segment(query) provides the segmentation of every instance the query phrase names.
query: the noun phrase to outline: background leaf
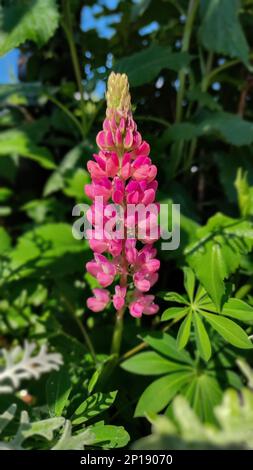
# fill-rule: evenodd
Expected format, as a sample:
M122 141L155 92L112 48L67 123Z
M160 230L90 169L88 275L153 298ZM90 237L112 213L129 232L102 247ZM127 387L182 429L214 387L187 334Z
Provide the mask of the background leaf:
M5 54L10 50L18 46L28 40L34 41L40 46L46 42L54 33L58 25L59 15L56 0L27 0L29 1L11 5L8 7L1 7L0 24L0 56Z
M49 411L51 417L58 416L62 416L63 411L66 406L68 402L68 398L71 391L71 383L69 377L68 371L63 367L59 371L51 373L48 379L46 389L47 396L47 400Z
M199 31L200 39L203 45L209 50L227 55L231 57L239 57L244 63L248 64L249 47L238 17L240 2L239 0L217 0L214 2L205 2L205 8L203 20Z
M173 53L170 48L163 47L158 45L152 45L147 49L124 58L120 59L115 65L114 70L121 73L127 73L131 86L139 86L152 80L157 76L162 69L170 69L174 71L177 71L189 65L191 58L189 54L185 53Z

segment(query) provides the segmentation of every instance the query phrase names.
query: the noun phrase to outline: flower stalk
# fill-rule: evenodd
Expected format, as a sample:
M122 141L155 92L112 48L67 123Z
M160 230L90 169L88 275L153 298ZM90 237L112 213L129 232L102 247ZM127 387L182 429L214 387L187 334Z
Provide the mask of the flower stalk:
M87 305L94 312L103 311L111 301L116 311L116 320L112 343L112 353L119 356L123 327L123 319L127 306L132 317L139 318L143 315L152 315L158 312L158 307L154 302L154 296L147 293L157 280L160 263L156 256L156 250L153 245L154 241L159 237L157 224L159 207L155 202L156 191L158 184L156 180L157 169L149 157L150 149L148 143L143 140L132 115L128 79L126 75L111 73L109 78L106 96L107 100L106 117L103 124L103 130L98 133L96 141L99 148L99 153L94 155L94 160L88 162L87 167L91 177L91 184L85 185L85 192L92 201L87 217L92 228L87 232L90 246L94 253L94 259L86 264L87 271L97 279L100 287L93 289L93 297L88 298ZM131 206L141 205L141 212L130 213L127 208ZM107 288L115 282L113 294Z

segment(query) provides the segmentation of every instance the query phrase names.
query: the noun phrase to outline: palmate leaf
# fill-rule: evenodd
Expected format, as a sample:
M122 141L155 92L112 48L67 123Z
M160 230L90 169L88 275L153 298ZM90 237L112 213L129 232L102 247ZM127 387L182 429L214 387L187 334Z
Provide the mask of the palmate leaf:
M187 293L190 301L192 302L194 297L195 287L195 276L191 268L187 267L185 267L183 268L184 276L184 286Z
M170 335L163 332L151 332L153 333L145 334L141 335L141 338L149 345L154 349L160 353L161 353L167 357L181 363L188 365L192 365L192 360L188 352L184 350L179 351L177 347L177 343L175 339Z
M218 310L220 310L225 300L226 291L224 281L232 273L237 269L241 261L242 255L251 251L253 244L253 225L249 222L231 218L219 213L207 221L207 225L198 230L197 234L199 241L188 247L185 252L187 261L194 270L196 275L214 302Z
M249 47L238 17L240 6L240 0L217 0L215 1L208 1L204 2L204 13L202 23L199 30L199 36L202 43L207 50L230 56L232 58L236 57L241 59L245 64L249 64Z
M141 375L159 375L180 370L187 368L186 365L179 362L173 362L164 357L157 353L152 351L148 351L146 352L140 353L128 359L122 363L121 367L125 370L129 372Z
M194 312L193 316L194 324L195 336L198 349L199 352L201 357L206 361L210 360L212 350L211 345L208 334L200 316L198 313Z
M227 346L223 344L219 336L212 338L212 344L214 352L219 354L218 358L219 362L219 369L217 372L215 359L211 359L203 369L201 361L196 364L184 350L178 350L176 340L166 333L160 334L153 332L143 337L149 345L157 351L156 353L150 352L137 354L135 364L135 356L127 360L121 366L130 372L143 375L142 364L146 375L155 375L155 368L152 363L149 370L148 358L152 357L156 358L156 364L164 364L167 360L171 371L163 372L161 367L160 372L166 375L155 380L145 389L138 402L135 413L136 416L143 416L155 412L161 411L168 405L166 412L169 417L171 414L171 401L173 397L179 393L187 397L188 401L202 420L214 423L215 419L213 409L221 401L222 395L221 383L223 387L234 386L239 389L243 386L238 375L230 373L231 369L235 362L236 355ZM210 344L206 344L210 340L203 333L204 324L198 313L199 321L197 325L198 335L201 336L201 345L200 350L206 362L210 355ZM223 345L223 353L219 351ZM192 316L196 315L195 311ZM147 364L143 365L146 360ZM160 356L160 360L156 357Z
M114 68L115 72L126 73L130 82L131 86L138 86L152 81L159 73L163 69L169 69L175 71L177 71L184 67L188 66L191 60L191 56L187 53L183 52L173 53L170 48L154 44L140 52L138 52L130 56L122 58L115 64Z
M251 349L253 346L247 335L242 328L237 325L236 323L231 320L220 315L216 315L201 311L202 314L207 321L212 327L214 329L227 341L231 344L239 348L247 349Z
M200 357L207 362L210 359L212 350L209 336L209 332L206 328L206 323L210 324L214 330L218 332L224 339L234 346L244 349L252 348L252 345L243 329L238 325L226 317L228 316L247 323L252 323L253 319L253 308L241 300L231 298L224 304L221 310L212 302L205 289L200 285L197 289L195 295L195 276L191 268L184 268L184 284L188 294L189 299L181 298L182 307L172 307L164 311L161 321L171 320L177 322L184 318L178 331L177 338L177 346L179 350L185 347L189 340L192 327L194 327L195 339L197 347ZM163 298L169 301L178 303L178 297L173 293L164 293Z
M253 307L240 299L235 298L231 298L222 306L222 315L227 316L246 323L253 324ZM215 313L219 313L217 309L208 296L206 296L203 301L198 304L202 311L204 310Z
M23 2L15 2L8 7L0 7L0 56L5 54L10 50L17 47L21 44L28 40L30 40L36 43L40 46L47 42L49 38L53 35L58 25L59 19L59 14L56 0L27 0Z
M189 313L189 307L184 308L180 307L170 307L163 312L161 319L161 321L174 320L175 322L180 320L181 319L188 313Z
M192 312L190 311L186 316L184 320L181 324L178 332L177 339L177 343L178 349L183 349L186 345L188 342L190 336L192 317Z
M145 390L141 396L138 402L135 412L135 417L144 416L148 413L155 413L163 410L170 401L181 389L190 379L193 375L192 371L182 371L178 372L175 372L158 379L150 384Z
M225 393L222 402L214 408L215 421L211 427L209 423L202 423L185 398L181 396L175 398L172 405L172 412L173 420L164 416L157 416L152 418L152 435L141 439L134 444L133 448L143 450L209 449L225 449L229 450L240 449L252 449L253 445L253 396L252 392L247 389L243 389L239 394L234 390L229 389Z
M212 423L214 420L214 407L219 404L222 398L222 389L217 379L209 374L209 370L197 376L195 376L191 382L187 384L183 391L183 395L187 398L190 404L202 421Z

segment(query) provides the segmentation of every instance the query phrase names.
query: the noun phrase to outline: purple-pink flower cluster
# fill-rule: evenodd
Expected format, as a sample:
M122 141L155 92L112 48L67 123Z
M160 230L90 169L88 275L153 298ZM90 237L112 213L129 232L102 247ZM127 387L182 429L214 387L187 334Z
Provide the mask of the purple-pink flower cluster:
M94 312L102 311L111 301L118 312L128 306L130 314L134 317L140 317L144 314L149 315L155 314L158 310L158 306L154 302L154 296L147 293L157 280L160 263L156 256L156 251L151 240L148 235L140 241L135 238L127 238L126 234L131 224L135 225L136 220L127 216L126 210L127 204L144 204L144 206L154 203L158 184L156 180L157 169L149 157L150 148L147 142L143 141L132 116L128 80L126 76L112 73L108 80L107 103L106 117L103 124L103 130L97 134L97 144L99 148L99 153L94 155L94 161L89 161L87 167L91 177L91 184L85 185L85 192L93 202L88 214L88 218L93 227L89 232L89 244L94 253L94 259L86 264L87 271L96 278L101 288L93 288L93 297L88 298L87 305ZM109 234L106 231L106 223L113 217L109 207L111 201L122 206L124 237L118 239L116 230ZM96 216L102 220L102 226L97 237L98 230L94 228ZM113 295L105 289L116 281ZM152 218L149 214L145 214L145 219ZM95 204L95 199L99 197L100 202Z

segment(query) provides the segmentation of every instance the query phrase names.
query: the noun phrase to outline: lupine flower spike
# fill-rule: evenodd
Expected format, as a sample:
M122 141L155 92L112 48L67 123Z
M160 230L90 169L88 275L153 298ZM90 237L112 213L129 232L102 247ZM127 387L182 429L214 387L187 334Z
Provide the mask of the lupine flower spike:
M94 296L87 300L88 308L95 312L102 311L112 301L117 312L123 312L128 306L130 315L137 317L156 314L159 308L154 302L154 296L147 293L157 280L160 263L156 256L156 251L148 234L141 241L136 238L127 238L127 234L136 223L136 218L127 214L127 204L142 204L146 206L154 202L158 183L155 179L157 172L156 166L152 164L149 154L150 148L147 142L143 141L132 115L128 79L126 75L111 73L108 81L106 117L103 124L103 130L98 133L96 141L99 148L99 153L94 155L94 161L89 161L87 165L91 178L91 184L85 185L85 192L93 202L88 214L88 219L93 226L89 234L89 244L94 253L94 259L86 264L87 271L96 278L101 287L93 290ZM119 204L122 210L123 237L119 238L116 230L107 233L108 222L117 220L109 207L111 203ZM95 229L95 217L102 219L102 227ZM146 211L142 222L150 222L152 218ZM114 292L110 293L107 289L115 281Z

